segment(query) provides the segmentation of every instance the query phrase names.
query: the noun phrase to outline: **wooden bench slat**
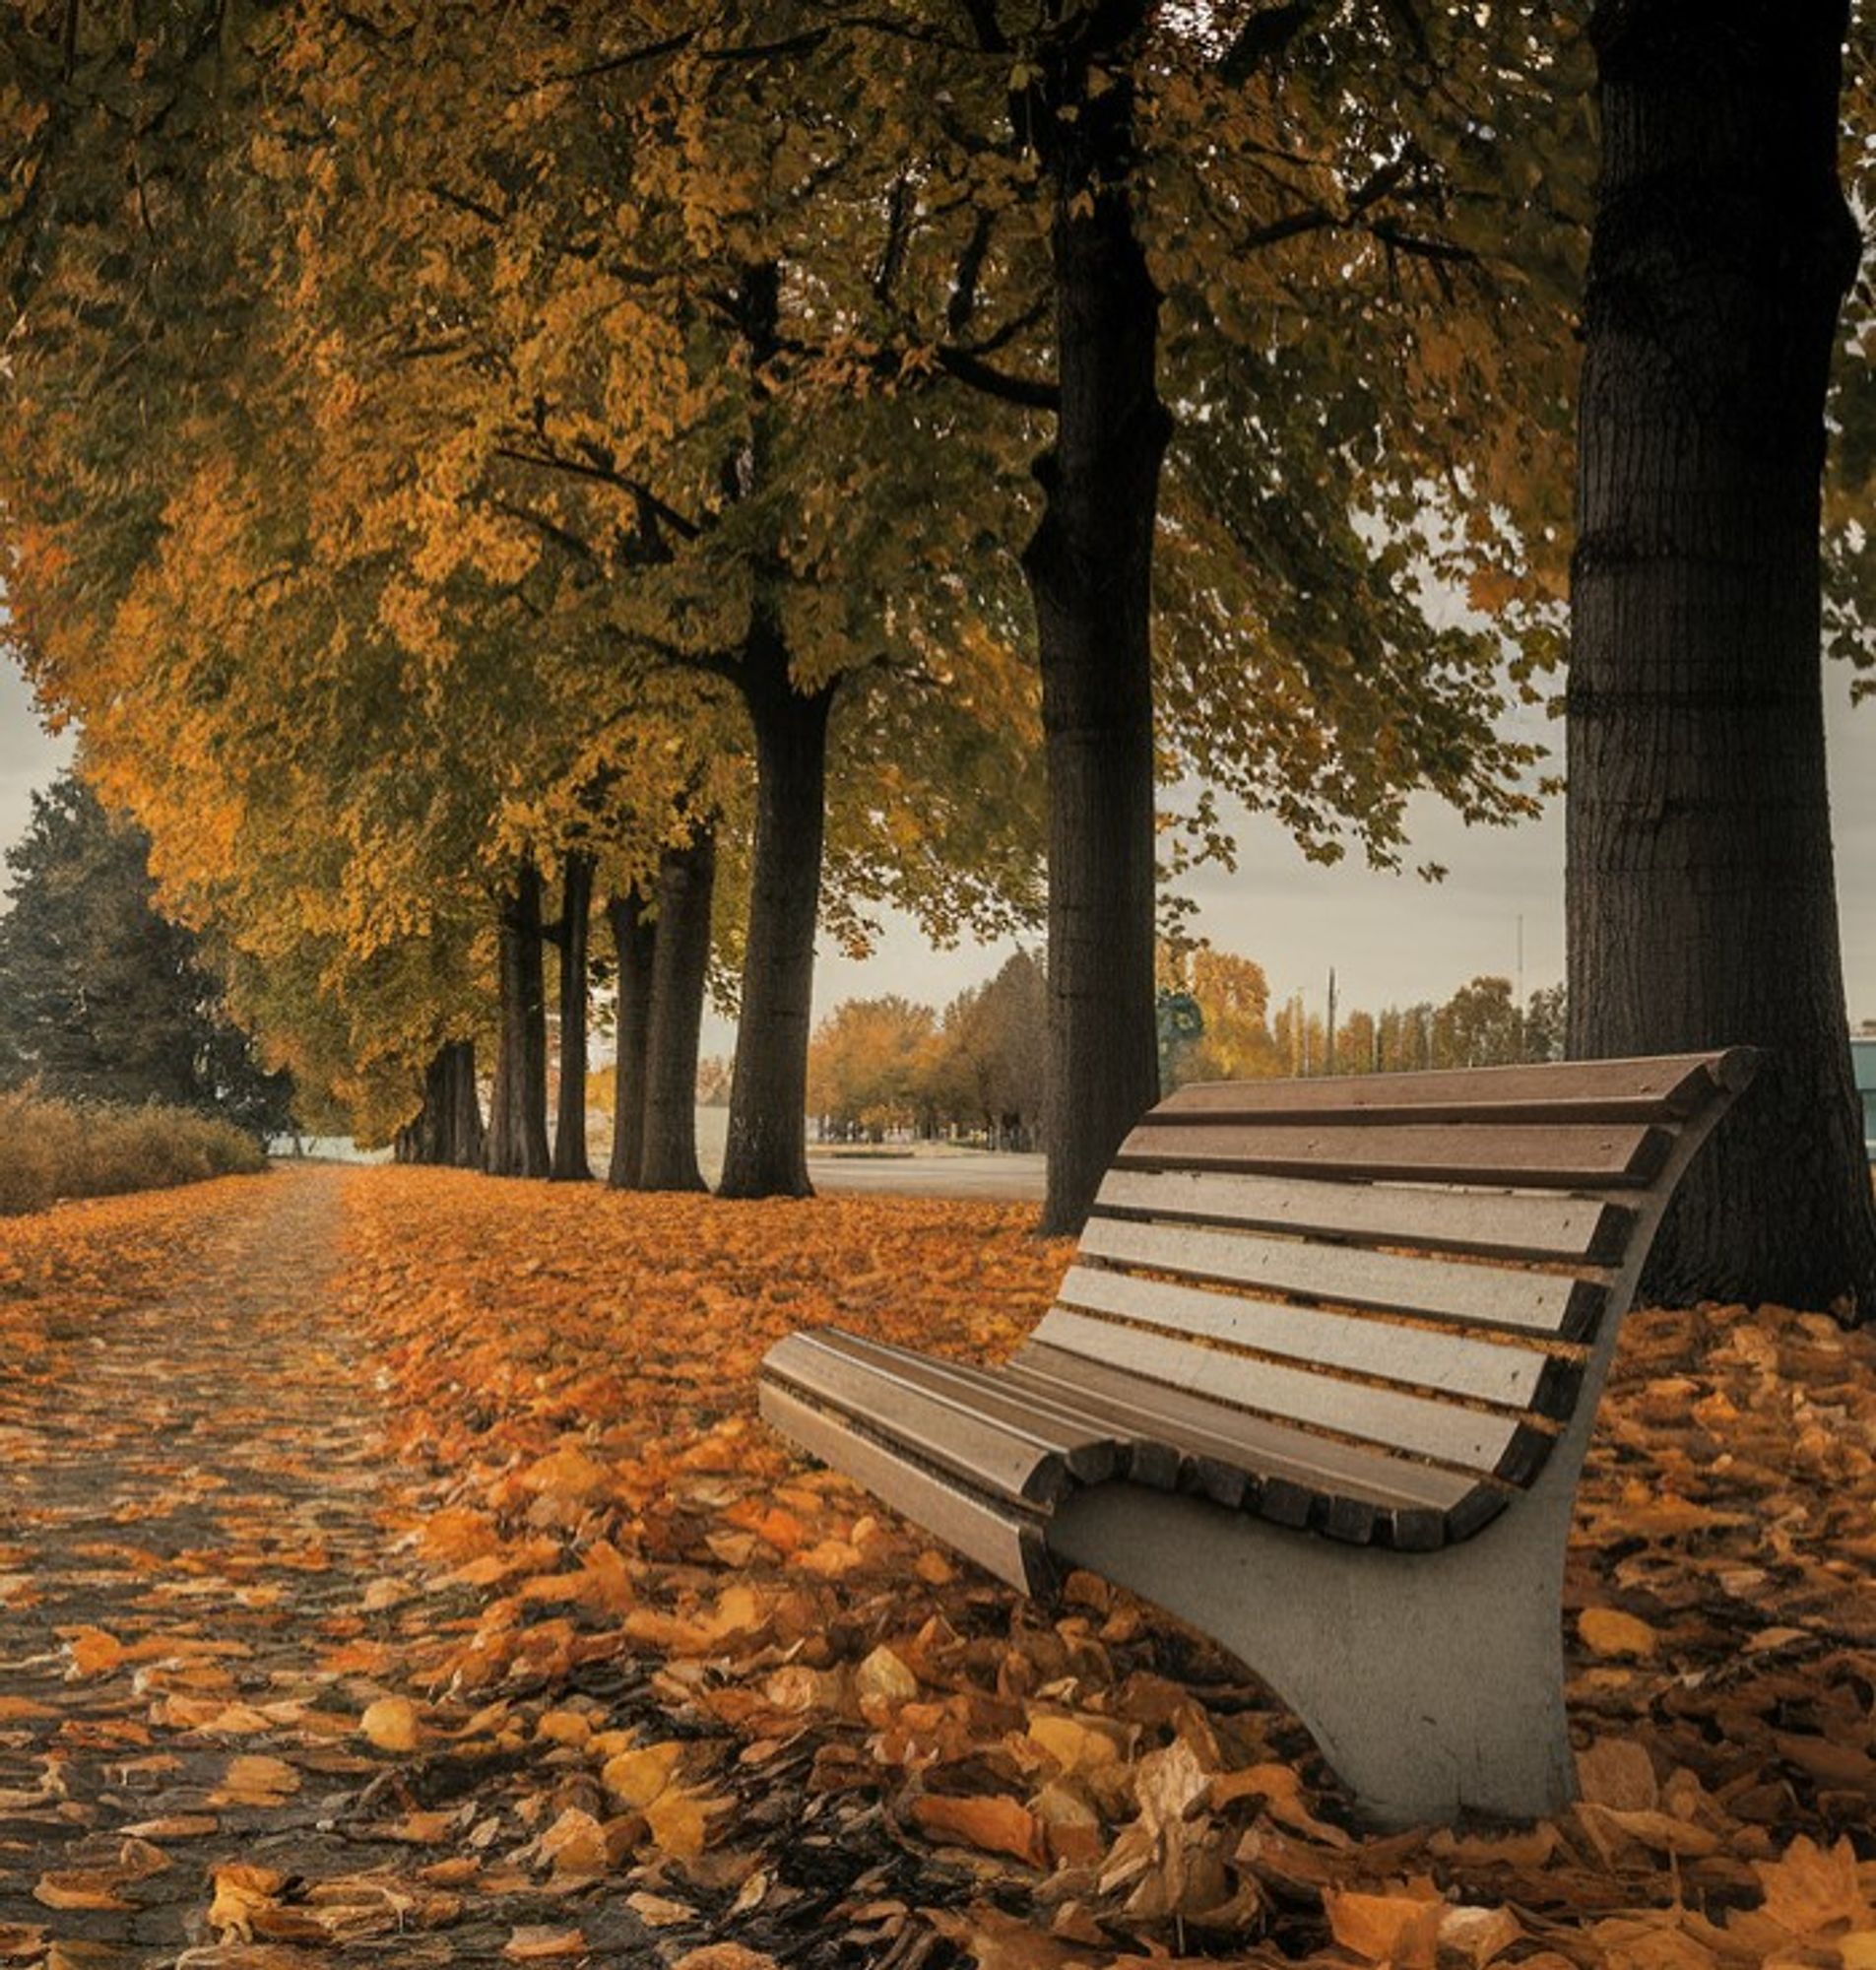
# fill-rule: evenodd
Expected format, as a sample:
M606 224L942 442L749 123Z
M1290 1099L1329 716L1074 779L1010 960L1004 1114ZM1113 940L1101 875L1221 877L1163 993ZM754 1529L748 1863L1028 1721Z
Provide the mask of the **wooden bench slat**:
M858 1431L847 1418L834 1418L776 1382L765 1378L759 1387L759 1412L768 1423L805 1450L856 1480L891 1507L1022 1592L1040 1593L1049 1585L1054 1573L1039 1521L947 1479L942 1474L908 1460L901 1449L884 1445Z
M998 1370L922 1354L838 1328L821 1328L808 1335L818 1346L856 1364L860 1372L916 1389L1022 1434L1057 1456L1074 1478L1083 1483L1099 1482L1116 1473L1122 1454L1112 1434L1064 1407L1006 1388ZM894 1428L890 1410L877 1412L887 1434ZM863 1399L873 1395L874 1386L862 1379L856 1389Z
M1038 1342L1170 1385L1249 1408L1271 1417L1337 1431L1359 1440L1471 1470L1510 1477L1528 1470L1530 1428L1515 1417L1469 1411L1427 1398L1335 1379L1266 1361L1199 1347L1160 1333L1125 1327L1056 1307L1035 1330Z
M1479 1120L1522 1121L1677 1120L1693 1115L1718 1096L1742 1069L1736 1051L1632 1060L1552 1063L1492 1068L1194 1084L1176 1091L1155 1109L1155 1118L1296 1118L1413 1121Z
M765 1363L767 1373L825 1408L834 1408L864 1422L878 1436L903 1444L922 1460L956 1475L974 1488L995 1495L1039 1504L1057 1501L1073 1486L1062 1448L1033 1429L1015 1428L915 1386L878 1365L867 1363L826 1346L814 1335L802 1332L777 1345Z
M1377 1320L1140 1279L1128 1274L1077 1266L1069 1271L1057 1294L1060 1303L1077 1310L1113 1315L1180 1333L1194 1334L1273 1354L1519 1409L1532 1407L1552 1358L1537 1350L1387 1323Z
M1146 1381L1126 1370L1034 1341L1003 1370L1012 1380L1060 1392L1066 1400L1088 1401L1091 1413L1127 1419L1132 1427L1168 1433L1170 1441L1190 1445L1209 1458L1222 1452L1253 1478L1283 1479L1318 1496L1349 1495L1389 1509L1415 1508L1447 1513L1462 1506L1478 1488L1477 1478L1316 1435L1302 1429L1221 1406L1190 1392Z
M1661 1169L1672 1144L1671 1131L1657 1126L1622 1123L1599 1125L1317 1123L1185 1124L1149 1118L1128 1136L1116 1159L1116 1166L1282 1171L1303 1175L1344 1174L1369 1180L1402 1179L1524 1187L1642 1187Z
M1525 1191L1446 1189L1196 1170L1110 1170L1097 1197L1096 1213L1122 1213L1261 1228L1355 1242L1600 1265L1618 1263L1635 1220L1633 1212L1609 1201Z
M1087 1223L1079 1247L1080 1255L1159 1272L1511 1332L1535 1332L1575 1341L1591 1333L1607 1297L1603 1286L1566 1277L1334 1247L1206 1227L1163 1225L1098 1217Z

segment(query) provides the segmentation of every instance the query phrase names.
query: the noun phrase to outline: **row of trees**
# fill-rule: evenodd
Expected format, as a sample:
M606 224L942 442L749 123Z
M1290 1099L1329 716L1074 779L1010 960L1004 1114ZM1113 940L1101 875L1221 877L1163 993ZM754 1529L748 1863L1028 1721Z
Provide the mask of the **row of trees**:
M870 905L902 902L937 936L1047 922L1052 1229L1076 1223L1116 1143L1156 1091L1155 869L1231 853L1218 795L1277 814L1309 853L1399 857L1406 798L1425 788L1486 821L1529 812L1532 751L1500 736L1507 706L1541 695L1573 571L1577 603L1569 709L1573 1050L1593 1053L1761 1040L1777 1058L1663 1247L1672 1269L1724 1288L1876 1297L1876 1218L1853 1146L1821 751L1818 555L1824 400L1857 244L1835 160L1846 4L1605 0L1588 21L1547 7L976 0L655 0L631 11L530 0L498 11L392 0L158 0L135 9L27 0L0 20L0 273L8 303L0 485L17 635L46 702L85 720L92 774L149 826L165 896L234 953L233 989L297 1072L384 1123L406 1119L448 1048L494 1039L490 1168L580 1174L588 907L605 902L620 984L617 1182L694 1182L685 1132L706 980L740 980L726 1192L802 1192L815 924L864 943ZM1871 456L1860 359L1840 367L1831 633L1859 641L1871 541L1854 519ZM556 952L566 1067L551 1150L546 1117L544 948ZM1576 555L1565 479L1578 309L1586 346ZM1460 586L1490 626L1442 627L1423 604L1433 585ZM1599 65L1604 172L1596 189L1590 60ZM1202 789L1162 826L1154 789Z
M1168 946L1161 949L1159 970L1161 1004L1192 1008L1190 1018L1162 1021L1161 1084L1169 1087L1190 1082L1411 1071L1544 1062L1564 1057L1565 996L1561 984L1538 988L1520 1006L1509 978L1475 977L1441 1004L1426 1002L1370 1010L1310 1011L1300 994L1273 1005L1264 969L1251 958L1201 946Z
M1483 819L1523 813L1526 754L1495 733L1508 693L1494 637L1434 626L1419 603L1432 570L1471 581L1539 658L1555 649L1555 487L1515 469L1553 439L1566 393L1557 335L1569 278L1570 238L1524 219L1482 100L1499 90L1468 26L1434 44L1346 7L1312 20L1070 7L1052 23L942 0L873 12L809 5L506 9L494 25L445 8L180 5L153 8L133 44L108 9L30 5L8 17L17 102L4 496L23 647L48 700L83 717L97 780L152 826L166 895L248 957L236 987L306 1079L331 1081L381 1126L411 1104L424 1067L467 1038L498 1045L491 1167L575 1173L579 1133L564 1113L553 1158L543 1114L541 946L558 950L572 1055L588 886L609 905L639 1101L621 1101L620 1178L688 1180L691 1158L661 1137L702 976L741 974L727 1191L799 1190L815 918L856 939L873 901L905 902L936 935L1036 924L1045 850L1060 1135L1052 1217L1073 1216L1114 1134L1152 1093L1153 787L1189 771L1281 814L1316 854L1345 832L1391 858L1407 792L1427 785ZM1581 175L1538 76L1526 142ZM1208 793L1173 853L1225 852ZM1512 397L1495 456L1480 455L1480 403ZM1548 76L1561 57L1508 16L1502 32ZM1396 93L1400 59L1439 87Z
M893 1133L981 1139L996 1149L1031 1149L1046 1137L1047 986L1041 964L1019 952L991 981L954 999L942 1012L898 996L844 1001L817 1025L809 1049L809 1101L824 1139L879 1141ZM1331 1048L1326 1016L1289 999L1272 1007L1265 973L1255 960L1204 946L1160 947L1160 1001L1191 1009L1173 1031L1163 1019L1159 1084L1166 1090L1190 1082L1408 1071L1547 1061L1562 1058L1565 1034L1563 987L1541 987L1520 1007L1507 978L1479 976L1443 1002L1347 1011L1338 1017Z
M1032 1149L1045 1139L1047 1113L1047 986L1042 966L1029 953L1017 952L990 980L955 997L942 1013L897 996L845 1001L818 1024L809 1045L809 1101L824 1139L880 1141L891 1132L914 1132L927 1139L963 1136L981 1139L994 1149Z

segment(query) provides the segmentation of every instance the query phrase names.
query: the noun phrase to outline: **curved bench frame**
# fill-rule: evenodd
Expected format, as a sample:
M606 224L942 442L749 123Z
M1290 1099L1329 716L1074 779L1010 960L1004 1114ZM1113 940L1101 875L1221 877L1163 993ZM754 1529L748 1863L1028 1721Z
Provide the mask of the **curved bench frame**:
M778 1427L1018 1585L1040 1591L1055 1561L1094 1571L1142 1595L1217 1640L1264 1678L1302 1720L1368 1818L1388 1826L1450 1819L1464 1811L1526 1820L1559 1811L1575 1794L1565 1712L1561 1602L1567 1542L1582 1468L1622 1322L1668 1200L1720 1114L1749 1079L1755 1060L1739 1051L1707 1058L1714 1086L1706 1103L1680 1121L1670 1150L1643 1185L1573 1193L1618 1202L1634 1215L1567 1420L1525 1486L1479 1529L1426 1551L1346 1543L1318 1510L1305 1531L1193 1494L1129 1479L1124 1457L1036 1463L1048 1485L1013 1479L1002 1505L988 1501L928 1462L929 1451L897 1449L857 1412L837 1416L804 1400L793 1349L814 1345L805 1336L777 1345L764 1368L763 1412Z

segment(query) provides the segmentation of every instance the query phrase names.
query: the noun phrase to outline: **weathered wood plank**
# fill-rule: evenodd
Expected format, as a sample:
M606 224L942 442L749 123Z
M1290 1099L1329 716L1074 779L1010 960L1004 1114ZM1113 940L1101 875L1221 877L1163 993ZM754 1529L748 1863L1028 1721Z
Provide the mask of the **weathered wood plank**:
M1519 1409L1532 1406L1550 1358L1540 1351L1338 1313L1145 1280L1128 1274L1077 1266L1067 1274L1057 1295L1061 1304L1080 1311L1103 1313L1293 1359Z
M1156 1224L1096 1216L1085 1226L1078 1251L1086 1258L1353 1306L1424 1316L1465 1326L1576 1339L1591 1333L1607 1296L1602 1285L1554 1275L1351 1249L1207 1227Z
M1192 1345L1162 1333L1125 1327L1057 1307L1036 1328L1036 1341L1173 1386L1250 1408L1277 1419L1295 1421L1469 1470L1498 1474L1519 1463L1517 1452L1529 1430L1516 1417L1460 1409L1451 1404Z
M1176 1091L1153 1110L1156 1119L1240 1117L1260 1120L1370 1118L1404 1122L1476 1121L1673 1121L1696 1113L1750 1074L1743 1049L1633 1060L1575 1062L1361 1076L1197 1084Z
M1667 1128L1635 1124L1583 1125L1327 1123L1183 1123L1149 1117L1125 1139L1115 1166L1129 1168L1168 1166L1197 1169L1285 1171L1303 1175L1341 1175L1369 1180L1405 1180L1540 1187L1644 1187L1661 1169L1673 1141Z
M1112 1434L1059 1404L1008 1388L998 1370L921 1354L837 1328L821 1328L807 1335L817 1346L856 1365L862 1377L870 1374L949 1403L1038 1442L1059 1458L1072 1477L1082 1483L1098 1482L1115 1474L1121 1451ZM855 1387L864 1395L871 1387L863 1378ZM891 1411L880 1412L889 1430Z
M1062 1449L1036 1431L1001 1422L828 1346L811 1334L797 1333L775 1346L764 1361L764 1374L815 1402L853 1416L883 1440L902 1444L919 1459L957 1476L976 1490L1032 1503L1055 1502L1073 1486Z
M850 1420L827 1414L777 1382L764 1380L759 1387L759 1409L764 1420L802 1448L864 1485L881 1500L1021 1592L1040 1593L1050 1584L1053 1572L1039 1521L947 1480L943 1475L913 1462L897 1447L886 1447L859 1431Z
M1132 1426L1222 1461L1232 1462L1255 1478L1287 1479L1315 1493L1354 1496L1389 1508L1419 1507L1445 1512L1458 1506L1474 1490L1477 1479L1373 1449L1343 1443L1214 1402L1186 1390L1143 1379L1135 1372L1036 1341L1032 1341L1003 1371L1015 1382L1045 1387L1067 1399L1088 1402L1091 1414L1127 1418Z
M1225 1223L1363 1243L1597 1265L1618 1264L1635 1220L1633 1211L1603 1200L1523 1191L1448 1189L1195 1170L1118 1168L1109 1172L1097 1199L1096 1212Z

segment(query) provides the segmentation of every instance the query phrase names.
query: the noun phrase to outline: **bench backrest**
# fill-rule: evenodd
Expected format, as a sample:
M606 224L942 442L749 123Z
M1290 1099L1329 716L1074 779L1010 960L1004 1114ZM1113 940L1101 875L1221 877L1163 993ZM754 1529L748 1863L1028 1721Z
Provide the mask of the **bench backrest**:
M1505 1496L1533 1481L1588 1390L1591 1401L1663 1205L1697 1145L1753 1072L1754 1055L1739 1051L1659 1059L1190 1086L1160 1103L1128 1138L1102 1187L1070 1272L1020 1360L1043 1365L1066 1356L1356 1447L1367 1470L1377 1449L1404 1467L1435 1467L1475 1479L1484 1505L1467 1523L1484 1523Z

